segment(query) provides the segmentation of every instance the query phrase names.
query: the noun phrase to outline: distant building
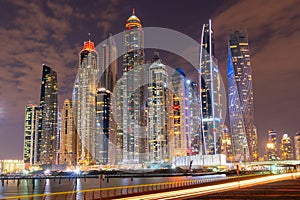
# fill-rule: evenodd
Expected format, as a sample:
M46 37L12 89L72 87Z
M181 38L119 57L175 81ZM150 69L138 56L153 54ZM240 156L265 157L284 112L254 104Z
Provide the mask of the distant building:
M247 34L239 31L236 31L230 35L228 45L228 87L229 91L228 95L229 105L230 128L232 140L233 158L236 161L250 161L257 160L258 156L258 149L257 132L254 123L253 89L252 88L252 69L250 61L250 54Z
M65 99L64 102L63 107L61 111L61 127L60 148L60 159L59 164L65 164L71 166L75 166L77 163L77 152L78 140L77 135L75 131L75 127L73 113L72 101L68 99Z
M265 150L264 160L277 160L278 156L277 139L277 132L273 130L268 130L268 140L266 145Z
M0 160L0 172L1 174L6 173L18 173L23 172L24 169L25 171L25 166L23 160Z
M58 107L58 99L57 94L58 90L57 81L57 74L50 66L43 65L42 80L41 86L40 103L40 113L38 129L39 129L37 140L39 150L37 152L37 160L41 164L45 164L47 165L52 164L56 164L57 158L56 160L57 152L57 129Z
M281 140L280 150L281 154L281 160L293 160L294 158L294 151L293 142L290 136L287 135L289 134L284 134Z
M200 58L200 69L199 78L201 94L200 95L201 106L202 124L202 142L203 146L202 150L203 155L209 155L220 154L221 150L221 137L223 122L222 116L221 93L220 94L221 86L221 79L215 56L214 40L211 20L209 20L209 23L203 25L202 33L201 37Z
M23 157L24 163L29 163L31 166L37 163L38 140L38 125L40 112L39 106L36 106L38 105L34 103L30 103L26 105L25 110L25 115L24 136L24 146Z
M297 132L295 136L294 137L295 152L295 158L296 160L300 160L300 132Z
M95 155L95 144L96 120L96 97L98 77L98 54L94 47L94 43L90 40L85 42L83 47L79 55L79 66L75 83L73 90L73 96L72 100L74 113L75 129L78 135L79 142L77 160L80 165L84 166L95 163L94 157Z
M223 129L221 137L221 154L227 155L226 156L227 161L232 162L233 160L232 150L232 146L230 134L229 129L225 124L223 127Z

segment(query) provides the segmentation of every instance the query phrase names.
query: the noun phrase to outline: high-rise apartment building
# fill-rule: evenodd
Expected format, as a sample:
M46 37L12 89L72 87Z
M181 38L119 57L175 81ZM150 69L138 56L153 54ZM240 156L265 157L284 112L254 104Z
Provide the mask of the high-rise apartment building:
M294 148L292 139L288 134L284 134L282 137L280 146L281 160L293 160L294 158Z
M202 145L201 125L201 114L200 97L199 93L200 89L199 90L199 85L192 81L186 79L186 83L188 91L188 97L190 113L189 119L190 125L190 138L189 145L190 149L188 149L188 154L191 155L196 155L201 154L202 156L202 151L203 143Z
M119 108L121 109L122 117L118 123L120 123L122 127L118 127L117 138L118 145L117 150L118 163L127 164L141 164L146 160L144 153L146 153L147 146L144 113L144 109L143 109L145 100L144 87L141 87L143 78L143 70L142 66L144 63L144 35L140 19L136 16L133 9L132 16L129 17L125 26L125 51L123 55L123 74L120 92L121 96L118 101L120 102Z
M211 20L209 20L209 23L203 25L202 33L201 37L200 58L200 69L199 73L200 93L201 106L202 122L202 134L203 154L206 155L221 154L221 135L223 124L221 104L221 79L217 63L217 59L215 57L214 39Z
M300 133L298 132L297 132L294 137L295 154L295 158L296 160L300 160Z
M230 126L232 140L233 156L235 161L251 161L258 158L258 148L257 136L256 129L254 125L253 91L252 86L252 69L250 61L250 54L247 34L239 31L236 31L230 35L228 45L228 87L229 91L228 96L229 104Z
M113 119L112 121L111 106L112 108L111 101L111 93L110 91L105 89L106 88L98 88L96 96L96 124L95 147L95 157L96 163L103 165L109 164L113 164L114 162L114 157L115 153L112 141L111 142L111 137L114 136L115 130L112 124Z
M177 156L186 156L190 151L190 123L189 118L190 114L189 106L188 91L186 81L186 77L184 72L181 68L177 68L175 73L170 77L172 86L171 94L171 108L169 113L170 121L170 125L171 129L169 134L170 158Z
M31 165L33 165L37 163L37 159L38 143L37 144L38 138L38 130L39 114L40 116L39 110L39 106L36 106L38 105L34 103L30 103L26 105L25 110L25 116L24 137L24 146L23 157L24 163L28 163Z
M73 113L72 101L68 99L65 99L64 102L63 107L61 110L61 122L60 143L60 147L59 160L60 158L59 164L65 164L69 166L75 166L77 163L77 151L78 139L75 131L75 127Z
M94 44L91 40L85 42L83 47L79 55L79 66L77 75L73 91L73 96L72 100L74 113L75 129L78 135L79 142L78 151L78 161L80 165L90 164L95 162L95 144L96 120L96 96L98 80L98 54L95 49Z
M149 70L148 77L149 75L148 92L148 129L147 134L149 154L149 160L150 164L162 164L170 159L169 154L168 138L170 127L168 112L169 108L170 108L169 99L167 88L168 82L168 75L166 67L162 62L157 53L153 57Z
M39 148L37 154L38 160L41 164L45 164L47 165L52 164L56 164L57 148L58 150L57 143L57 129L58 105L57 100L58 102L57 94L58 90L57 81L57 73L51 68L49 66L43 65L42 80L41 86L40 103L40 112L39 123L38 127L39 131L37 141Z

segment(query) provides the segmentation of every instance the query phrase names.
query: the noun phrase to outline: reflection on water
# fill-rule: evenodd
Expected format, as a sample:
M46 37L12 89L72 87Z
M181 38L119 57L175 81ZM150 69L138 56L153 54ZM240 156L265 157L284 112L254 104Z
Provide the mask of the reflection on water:
M104 179L97 178L77 179L38 179L34 180L32 179L24 180L20 180L20 184L17 188L17 180L9 180L7 185L6 180L4 186L0 185L0 198L11 196L23 195L36 194L44 194L56 192L71 191L100 188L100 181L102 181L102 186L103 188L119 186L123 186L143 184L158 183L164 182L179 181L187 180L192 179L200 179L211 178L211 176L201 176L195 177L187 176L178 176L176 177L146 177L139 178L135 177L131 178L109 178L105 177ZM80 199L81 194L77 194L77 199Z

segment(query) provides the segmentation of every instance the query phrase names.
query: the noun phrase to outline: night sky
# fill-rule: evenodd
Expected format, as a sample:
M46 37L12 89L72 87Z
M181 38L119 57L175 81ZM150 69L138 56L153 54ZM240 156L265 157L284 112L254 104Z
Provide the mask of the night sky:
M267 130L271 128L277 130L280 138L285 132L293 136L300 128L300 91L300 68L298 59L300 55L300 4L298 0L248 0L238 1L216 0L211 1L197 0L176 1L172 0L138 0L134 1L118 0L109 0L37 1L6 1L2 0L0 8L0 129L0 159L22 159L23 148L25 105L30 101L38 102L39 98L42 64L46 63L58 72L59 102L60 106L65 98L71 98L72 89L78 65L78 54L82 47L83 41L89 38L88 33L92 33L91 37L96 45L105 39L108 32L115 34L123 31L127 19L131 14L132 7L136 9L136 14L142 21L143 27L162 27L172 29L186 34L199 42L203 23L207 23L208 19L212 19L215 38L216 54L223 77L223 81L226 82L227 60L226 62L228 33L238 28L248 32L253 73L253 80L255 115L255 124L258 130L260 153L262 157L266 140ZM165 53L161 56L167 65L177 67L185 64L181 59ZM146 54L146 60L150 60L153 55Z

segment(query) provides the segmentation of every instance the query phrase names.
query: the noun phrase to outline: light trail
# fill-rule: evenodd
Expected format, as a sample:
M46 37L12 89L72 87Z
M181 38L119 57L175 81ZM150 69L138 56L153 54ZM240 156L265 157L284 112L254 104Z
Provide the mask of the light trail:
M276 175L265 177L256 178L248 180L236 181L233 182L216 185L206 186L188 189L178 190L167 192L158 193L145 195L136 196L125 198L121 198L119 199L126 200L134 200L141 199L145 200L156 199L181 199L195 197L212 193L218 192L222 192L230 190L237 189L243 187L250 187L256 185L264 184L278 181L285 180L293 179L300 176L300 172L296 172L298 173L293 173Z

